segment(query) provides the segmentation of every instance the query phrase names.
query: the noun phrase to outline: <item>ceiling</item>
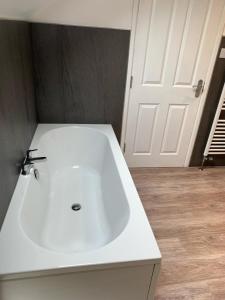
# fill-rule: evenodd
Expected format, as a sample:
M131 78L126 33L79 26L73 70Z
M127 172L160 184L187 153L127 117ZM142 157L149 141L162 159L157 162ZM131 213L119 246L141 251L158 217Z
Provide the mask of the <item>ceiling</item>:
M25 21L41 22L65 24L89 26L104 27L127 29L130 29L131 25L132 9L132 0L66 0L62 1L56 0L0 0L0 18L8 19L27 20Z

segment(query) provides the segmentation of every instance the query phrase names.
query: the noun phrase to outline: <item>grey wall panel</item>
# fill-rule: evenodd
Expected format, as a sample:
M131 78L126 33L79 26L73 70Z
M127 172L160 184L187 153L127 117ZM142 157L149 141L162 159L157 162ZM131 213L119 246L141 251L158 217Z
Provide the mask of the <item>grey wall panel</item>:
M17 163L23 158L25 150L29 147L36 125L35 101L34 96L31 50L30 33L30 27L28 23L11 21L0 21L0 228L2 223L13 193L18 177L18 168Z
M225 59L219 57L220 52L221 48L225 48L225 37L223 37L221 42L216 61L208 93L200 124L192 155L190 166L200 166L202 161L203 155L208 138L214 118L223 87L225 80ZM217 165L225 165L225 156L214 156L214 161L208 163L210 164Z
M111 123L116 133L118 138L120 138L127 68L130 32L126 30L103 29L45 24L32 24L32 36L33 58L35 73L35 82L37 103L38 119L40 123Z

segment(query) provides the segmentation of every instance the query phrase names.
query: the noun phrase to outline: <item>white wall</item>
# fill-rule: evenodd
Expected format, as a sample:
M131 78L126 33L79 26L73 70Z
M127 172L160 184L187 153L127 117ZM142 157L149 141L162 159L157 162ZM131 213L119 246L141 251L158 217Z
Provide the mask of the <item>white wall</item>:
M129 29L131 28L132 11L132 4L133 0L0 0L0 18L16 19L29 21L40 22L64 24L85 26L102 27L110 28Z

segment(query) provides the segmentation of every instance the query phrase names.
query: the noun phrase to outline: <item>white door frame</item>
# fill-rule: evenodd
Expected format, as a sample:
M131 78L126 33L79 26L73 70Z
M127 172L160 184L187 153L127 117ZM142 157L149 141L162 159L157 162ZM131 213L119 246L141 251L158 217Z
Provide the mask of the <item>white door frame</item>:
M220 43L223 33L225 36L225 10L224 8L223 17L220 25L213 52L211 61L209 67L205 82L205 88L202 94L195 122L188 150L185 161L185 167L188 167L190 163L191 157L195 142L198 131L203 110L208 92L211 79ZM125 93L124 105L123 114L122 124L121 141L121 148L124 150L125 141L126 137L126 132L128 113L129 109L130 93L130 82L132 74L133 60L134 55L135 41L137 20L139 9L140 0L133 0L132 22L131 27L131 31L130 42L128 63L126 84Z
M122 149L124 150L125 141L126 135L126 131L128 112L129 107L130 89L130 82L132 74L133 61L134 51L135 42L136 30L137 20L140 0L133 0L132 16L131 31L130 38L129 55L128 60L127 75L125 93L124 105L123 112L122 127L121 136L121 140L120 144Z

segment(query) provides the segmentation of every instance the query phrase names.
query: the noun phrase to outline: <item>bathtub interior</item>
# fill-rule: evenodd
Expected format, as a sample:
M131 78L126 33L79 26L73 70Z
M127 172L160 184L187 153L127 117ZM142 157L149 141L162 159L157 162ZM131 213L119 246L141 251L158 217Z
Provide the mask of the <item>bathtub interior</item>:
M71 253L92 250L103 246L114 240L124 229L129 219L129 207L120 177L108 138L102 133L94 129L71 126L72 127L59 128L51 130L43 135L36 146L39 150L34 155L47 156L47 161L37 165L40 175L39 181L32 176L30 180L26 194L24 197L20 218L22 228L25 235L37 245L52 251L67 252ZM76 211L71 208L75 204L79 204L82 208Z

